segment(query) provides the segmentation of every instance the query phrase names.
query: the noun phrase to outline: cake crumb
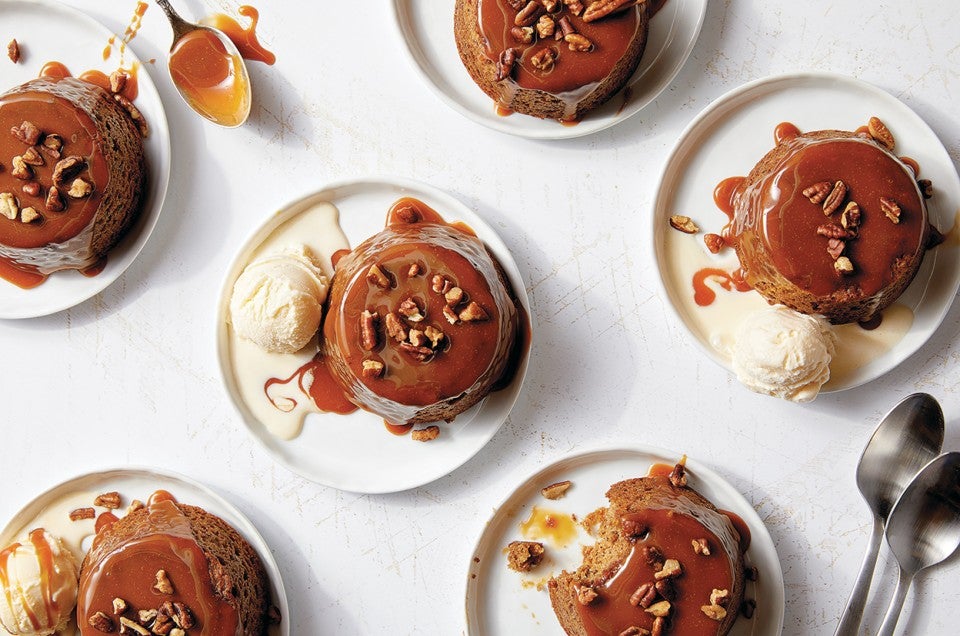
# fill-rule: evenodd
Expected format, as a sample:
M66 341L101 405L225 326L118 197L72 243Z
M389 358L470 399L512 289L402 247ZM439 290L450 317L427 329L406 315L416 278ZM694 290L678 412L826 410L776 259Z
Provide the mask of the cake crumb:
M411 432L411 436L413 440L421 442L427 442L436 439L440 433L439 427L435 425L431 425L422 429L416 429Z
M506 548L508 567L513 570L519 572L528 572L535 568L542 561L545 551L543 544L538 542L524 541L513 541Z

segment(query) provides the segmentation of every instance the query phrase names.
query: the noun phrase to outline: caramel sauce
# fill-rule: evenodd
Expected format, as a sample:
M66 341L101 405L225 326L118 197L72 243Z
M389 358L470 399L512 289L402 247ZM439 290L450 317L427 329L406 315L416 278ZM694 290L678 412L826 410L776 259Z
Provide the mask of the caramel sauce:
M108 511L100 514L95 521L95 533L99 533L100 531L118 521L118 517L113 513Z
M752 538L750 528L743 519L737 514L731 511L725 510L718 511L729 518L740 539L739 547L741 552L745 554L751 543Z
M402 436L405 435L411 431L414 425L412 424L394 424L385 420L384 419L384 424L386 429L391 433L398 436Z
M149 5L146 2L138 1L133 14L124 32L119 44L121 60L122 62L127 44L135 38L139 31L142 25L142 20ZM102 52L102 57L105 62L110 56L117 40L116 36L114 35L109 37L106 45Z
M559 549L572 543L578 537L578 526L570 514L535 506L531 510L529 518L520 524L520 530L523 537L529 540L546 540Z
M323 359L319 353L315 358L303 365L292 375L285 379L269 378L264 385L264 393L271 404L281 412L289 412L295 409L298 404L297 398L290 395L277 396L273 394L273 387L286 386L296 381L298 391L293 394L309 396L320 411L347 414L356 410L357 406L350 401L340 386L336 383Z
M506 117L512 115L515 111L497 102L495 105L495 111L498 116Z
M162 489L158 489L151 494L148 499L146 504L148 507L153 506L165 501L176 503L177 501L176 497L168 491Z
M16 266L10 261L4 258L0 258L0 278L1 278L23 289L31 289L41 285L47 278L48 276L35 271L29 271Z
M237 611L215 593L207 558L193 534L190 522L175 502L170 499L153 496L146 509L148 520L139 525L127 528L127 534L120 543L108 531L96 534L81 575L77 609L78 626L84 636L100 634L89 626L89 618L100 610L111 616L113 598L124 598L133 610L155 609L165 600L184 603L194 616L197 625L189 630L191 634L237 634L239 620ZM174 594L161 596L153 589L157 571L163 569L174 586Z
M89 278L99 275L106 267L108 261L108 257L105 254L94 263L88 267L79 270L82 275Z
M716 206L732 220L734 213L734 199L738 191L745 181L745 177L736 176L727 178L721 181L714 190L713 195L713 199Z
M716 300L716 292L706 284L709 279L728 291L746 292L753 289L746 280L742 269L738 269L731 273L719 268L702 268L695 273L693 278L694 300L698 306L709 306Z
M58 61L49 61L42 66L38 76L42 78L55 79L61 79L73 76L66 65Z
M916 179L920 174L920 168L919 163L915 160L909 157L902 156L899 157L900 161L912 170Z
M127 74L127 79L120 94L132 102L137 98L139 93L138 78L139 64L135 63L129 68L119 68L118 71ZM81 73L78 78L89 83L96 85L102 88L107 92L111 92L111 87L109 75L99 70L92 69Z
M199 29L188 33L176 42L170 54L169 67L172 79L190 105L207 119L224 126L236 126L243 122L249 109L247 80L242 70L242 62L237 55L230 54L221 40L215 33L203 29Z
M782 122L774 128L774 145L778 145L783 142L790 140L799 136L801 132L797 126L789 122Z
M646 546L657 546L665 557L677 559L683 569L683 574L673 580L677 598L672 600L670 614L671 632L689 636L717 636L717 622L707 617L699 608L708 604L712 589L734 589L731 565L718 537L693 517L667 509L646 509L624 515L623 520L647 528L647 533L636 540L628 556L619 570L598 589L599 597L589 605L575 604L589 636L615 635L632 626L651 629L653 625L653 617L642 608L629 603L630 596L643 584L653 582L655 569L647 563L642 549ZM690 544L694 539L706 539L711 548L711 555L695 555Z
M243 5L238 8L238 13L242 16L250 19L250 25L244 28L232 17L219 13L203 18L202 23L217 29L224 33L236 46L244 59L261 62L272 66L276 60L276 56L259 42L256 31L259 20L259 13L257 9L248 5Z
M673 471L676 466L661 462L652 464L648 471L648 477L668 477Z

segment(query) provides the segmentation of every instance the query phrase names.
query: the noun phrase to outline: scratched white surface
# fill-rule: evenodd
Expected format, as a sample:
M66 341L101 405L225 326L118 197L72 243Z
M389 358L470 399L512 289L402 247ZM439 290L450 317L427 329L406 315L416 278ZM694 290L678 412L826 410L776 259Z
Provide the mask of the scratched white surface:
M707 104L730 88L771 73L823 69L854 75L888 90L919 113L939 135L955 164L960 160L960 57L954 0L773 2L739 0L711 1L702 37L678 79L655 103L621 125L589 137L561 142L531 142L490 131L449 110L417 77L394 30L387 2L260 2L262 39L279 57L276 66L251 65L255 96L251 121L239 130L221 130L186 112L162 67L171 33L158 7L151 6L131 47L145 60L167 106L174 156L171 186L162 220L141 256L115 284L89 302L51 317L0 324L0 517L4 522L36 494L73 474L128 464L161 466L187 474L213 487L247 514L273 547L290 595L292 634L461 633L464 579L471 548L496 503L539 466L589 442L643 442L685 452L713 468L742 492L766 522L779 551L786 583L786 635L831 634L854 579L869 532L869 515L854 486L854 462L882 413L910 391L925 390L942 400L947 420L946 447L960 449L960 307L955 306L930 342L893 372L860 388L800 406L753 395L700 353L659 297L648 233L651 203L661 163L683 127ZM214 314L221 277L243 237L279 204L336 180L380 172L422 180L456 195L497 229L516 256L530 295L537 330L526 386L509 421L484 450L455 473L415 490L390 496L358 496L311 484L277 465L242 427L217 379ZM906 605L899 634L956 634L960 558L950 562L919 577ZM111 29L122 32L135 6L134 0L70 0ZM874 632L892 591L893 565L888 559L878 566L881 581L867 608L867 624ZM236 7L237 2L182 0L177 4L188 17Z

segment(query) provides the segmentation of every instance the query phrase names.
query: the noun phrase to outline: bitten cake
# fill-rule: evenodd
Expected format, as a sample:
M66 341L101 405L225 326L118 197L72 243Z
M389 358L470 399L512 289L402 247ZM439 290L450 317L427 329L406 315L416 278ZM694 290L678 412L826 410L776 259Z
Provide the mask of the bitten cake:
M128 111L105 89L69 76L61 79L37 78L0 95L0 256L5 272L18 271L28 275L24 280L5 275L24 287L39 284L47 274L64 269L84 270L94 265L119 241L139 210L146 174L142 134Z
M649 20L648 3L634 0L458 0L455 7L454 30L460 57L474 82L502 108L538 117L569 121L578 120L587 112L603 103L624 86L639 64L647 39Z
M687 485L681 464L668 476L657 475L621 481L611 486L606 495L610 505L601 511L596 544L585 548L582 566L572 572L565 571L549 580L548 587L553 610L566 633L572 636L639 634L681 634L685 636L723 636L729 632L737 616L744 590L744 550L746 545L728 516Z
M873 319L902 294L917 273L928 245L929 227L927 211L913 172L882 143L869 135L835 130L823 130L786 137L756 164L733 197L734 214L729 233L748 283L769 301L808 314L821 314L835 324Z
M520 314L512 292L498 263L468 227L446 223L438 214L417 200L400 200L389 213L387 227L338 260L332 281L323 326L324 361L350 401L396 425L452 419L496 389L512 370L512 356L519 338Z
M83 636L96 636L105 632L138 633L169 633L174 627L188 634L260 636L264 634L269 601L267 580L264 568L252 546L234 529L218 517L198 507L176 503L171 499L161 498L98 531L81 567L77 611L78 624Z

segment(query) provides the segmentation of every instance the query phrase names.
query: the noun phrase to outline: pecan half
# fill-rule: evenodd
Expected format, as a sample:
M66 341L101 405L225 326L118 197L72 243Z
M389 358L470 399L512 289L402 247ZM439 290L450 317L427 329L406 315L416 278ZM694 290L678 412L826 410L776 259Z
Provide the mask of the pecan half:
M94 505L111 509L118 509L121 505L121 497L118 491L113 491L104 493L97 496L94 501Z
M49 156L55 159L60 159L63 145L63 141L60 135L54 134L45 135L40 149Z
M833 214L842 204L847 192L847 187L842 181L838 180L834 184L832 189L823 202L823 211L826 216Z
M459 320L459 318L455 311L448 305L445 305L442 310L442 312L446 320L451 324L456 324Z
M872 138L877 141L889 150L893 150L895 146L895 141L892 134L884 123L878 118L874 116L869 118L868 125L868 131Z
M96 517L96 512L94 508L90 507L86 507L73 510L68 514L71 521L76 521L88 519L92 519Z
M637 5L638 0L596 0L588 5L583 14L583 18L584 22L590 22L601 19L610 15Z
M411 433L411 437L414 441L425 442L431 441L438 438L440 433L439 427L435 425L431 425L421 429L414 429Z
M631 626L620 632L618 636L651 636L651 632L647 629L636 626Z
M655 582L655 588L662 598L673 601L677 595L677 591L673 583L673 579L663 579Z
M361 334L361 347L367 351L371 351L376 348L378 341L377 325L379 321L379 314L365 310L361 314L360 320Z
M149 609L145 610L139 610L137 613L138 622L145 626L151 623L156 619L158 615L158 611L155 609Z
M653 582L648 582L639 586L632 594L629 599L630 604L641 607L645 609L650 607L657 598L657 592Z
M555 12L559 10L560 4L560 0L540 0L540 1L546 11L550 12Z
M644 545L642 548L642 555L646 564L655 569L659 570L663 567L664 559L663 552L656 546Z
M548 73L553 69L557 53L551 48L545 47L533 54L530 59L531 64L542 73Z
M529 26L535 23L540 14L543 10L543 5L535 0L530 0L523 9L521 9L515 17L514 22L515 26Z
M435 293L442 294L449 290L448 286L449 282L443 275L435 274L431 280L431 288Z
M880 203L881 209L887 218L892 222L896 224L900 222L901 209L897 203L892 199L885 197L880 197Z
M412 263L409 267L407 273L408 278L412 278L418 276L421 272L421 268L419 263Z
M512 74L514 66L519 55L518 49L513 48L506 48L501 54L496 67L496 80L499 81L509 78Z
M540 490L541 495L546 498L552 500L556 500L562 498L572 485L572 481L567 480L562 481L551 484L545 487Z
M416 347L420 347L426 345L427 339L423 331L416 329L410 329L408 336L409 343Z
M839 239L843 240L853 237L853 233L834 223L826 223L817 227L816 231L817 235L833 239Z
M434 353L432 349L424 346L416 346L408 342L403 342L399 344L399 348L406 353L417 360L423 362L429 359Z
M568 16L562 16L559 20L559 24L561 31L564 36L571 34L576 33L576 31L573 26Z
M175 624L182 629L189 629L195 626L195 620L190 609L183 602L174 602L172 618Z
M699 232L699 228L696 224L690 217L683 215L672 215L669 220L670 226L675 229L684 233L691 234L695 234Z
M7 49L8 58L15 64L19 62L21 58L21 51L18 43L16 39L12 39L8 44Z
M556 28L556 24L552 17L544 13L538 20L536 24L536 29L539 37L544 38L552 37Z
M820 204L825 199L832 189L832 183L825 181L813 184L802 190L802 195L806 197L814 204Z

